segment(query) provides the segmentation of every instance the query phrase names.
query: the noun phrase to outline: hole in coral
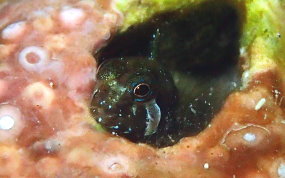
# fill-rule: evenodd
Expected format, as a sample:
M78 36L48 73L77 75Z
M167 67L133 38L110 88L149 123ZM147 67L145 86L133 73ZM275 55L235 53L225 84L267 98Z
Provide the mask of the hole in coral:
M143 142L158 147L163 147L173 145L178 142L181 138L189 136L194 136L202 131L208 126L212 119L220 110L229 94L239 89L240 85L239 46L240 30L241 30L239 14L235 7L227 3L221 2L207 2L196 6L156 15L156 16L144 23L131 27L127 31L113 37L110 41L108 45L95 54L100 64L113 59L124 58L136 56L141 60L152 60L158 62L166 71L170 73L176 88L175 92L176 98L172 101L174 106L166 111L164 105L164 99L157 99L158 106L160 107L163 117L156 133L146 137L142 135L137 137L132 136L130 131L125 133L119 129L129 128L124 122L124 111L129 112L128 117L132 116L127 108L122 107L128 100L119 100L119 97L114 98L115 103L112 103L112 108L120 107L120 113L113 109L105 109L103 105L93 106L90 108L98 108L95 110L105 112L92 112L95 118L103 118L102 125L110 132L118 133L118 135L125 137L134 142ZM95 97L109 98L120 89L108 92L113 87L104 87L99 89ZM114 72L112 76L117 76L116 72L120 72L126 70L123 66L111 65L110 63L99 69L105 70L110 66L118 66L115 70L112 69L108 74ZM116 115L119 115L118 123L111 128L104 124L110 122L106 119L109 119ZM116 84L126 80L127 79L125 78L112 78ZM148 87L138 90L139 94L143 94L147 93ZM140 126L133 127L132 132L137 128L143 130L144 125L140 120ZM133 111L137 110L141 106L132 107ZM101 78L98 82L107 78ZM163 86L158 86L162 88L168 88ZM146 118L135 118L138 120ZM104 105L109 106L110 102ZM114 118L111 123L114 124ZM124 91L121 87L120 91ZM164 98L168 97L166 94Z

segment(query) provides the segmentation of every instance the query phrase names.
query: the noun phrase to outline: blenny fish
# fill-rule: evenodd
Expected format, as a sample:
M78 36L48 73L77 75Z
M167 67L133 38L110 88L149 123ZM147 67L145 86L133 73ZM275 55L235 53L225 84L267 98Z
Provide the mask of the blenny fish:
M208 126L214 116L221 108L227 96L232 92L240 87L240 69L238 59L239 19L234 9L229 5L215 3L204 7L188 10L187 9L158 15L146 23L132 27L127 31L114 37L107 46L96 53L99 63L97 75L97 82L91 104L90 110L97 122L112 134L122 136L134 142L146 143L158 147L173 145L182 138L187 136L196 135Z

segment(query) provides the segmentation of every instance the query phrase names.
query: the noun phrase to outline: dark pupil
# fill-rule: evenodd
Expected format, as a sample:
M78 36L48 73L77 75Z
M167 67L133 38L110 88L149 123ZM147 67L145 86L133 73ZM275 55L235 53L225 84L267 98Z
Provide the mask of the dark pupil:
M143 97L147 95L148 95L148 94L150 91L150 86L147 84L143 83L138 85L134 88L134 94L138 97Z

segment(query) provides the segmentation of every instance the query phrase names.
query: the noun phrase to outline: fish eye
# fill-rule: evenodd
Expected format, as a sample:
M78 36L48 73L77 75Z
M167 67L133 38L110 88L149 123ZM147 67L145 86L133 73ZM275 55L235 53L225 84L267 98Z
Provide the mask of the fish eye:
M143 98L147 96L151 93L151 89L149 84L145 83L141 83L137 85L136 85L133 90L133 94L137 97L139 98Z

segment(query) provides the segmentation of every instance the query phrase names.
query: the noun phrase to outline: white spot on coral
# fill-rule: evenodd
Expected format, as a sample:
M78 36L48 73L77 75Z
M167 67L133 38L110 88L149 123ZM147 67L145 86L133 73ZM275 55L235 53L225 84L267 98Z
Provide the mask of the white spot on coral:
M285 178L285 164L282 164L282 162L279 166L277 171L279 178Z
M123 173L128 172L129 168L129 162L128 158L127 158L123 156L110 156L112 157L105 158L103 162L99 165L107 172L112 173Z
M0 141L2 141L12 139L17 136L19 135L24 126L23 122L21 118L21 113L19 109L13 106L7 105L0 105Z
M32 150L36 152L37 153L43 154L41 153L47 154L45 153L49 154L58 153L56 152L60 151L61 146L63 142L62 142L57 139L52 138L50 139L45 140L37 141L33 144L31 148L32 148Z
M242 75L242 80L243 86L240 88L246 88L247 87L249 82L251 78L251 75L249 71L244 71Z
M19 59L18 57L19 62L22 66L24 68L29 71L41 71L42 68L47 64L49 57L47 51L43 48L35 46L30 46L25 48L20 52L19 57Z
M55 95L52 89L49 88L42 83L41 82L37 82L27 86L24 90L23 94L25 99L29 100L30 101L36 106L40 106L44 108L48 108L52 103L55 97Z
M274 92L277 96L280 94L281 94L281 92L275 89Z
M73 27L81 23L85 17L85 14L83 10L79 8L72 8L68 7L68 8L63 9L60 13L59 17L61 21L63 24L64 25L68 27Z
M243 139L248 142L252 142L255 141L256 137L255 134L251 133L246 133L245 135L244 133Z
M50 81L52 82L49 82L49 86L52 88L56 87L55 86L54 82Z
M113 163L110 167L111 170L114 171L121 169L122 166L121 165L117 163Z
M56 152L60 149L61 143L59 141L55 140L47 140L44 145L45 149L49 152L47 153L52 153Z
M0 129L3 130L11 130L9 129L13 128L14 124L15 124L14 120L11 116L7 115L3 116L1 116L0 119Z
M241 146L254 147L260 149L264 147L268 146L269 136L271 132L267 129L263 127L258 125L250 124L244 125L234 124L225 134L222 140L221 141L222 144L227 147L227 148L236 150Z
M14 23L7 26L2 32L2 38L5 39L14 39L18 37L23 34L26 28L26 22L22 21L21 21Z
M263 98L259 100L255 107L255 109L256 111L261 109L266 102L266 100L267 99Z
M203 165L204 169L209 169L209 163L206 163Z

